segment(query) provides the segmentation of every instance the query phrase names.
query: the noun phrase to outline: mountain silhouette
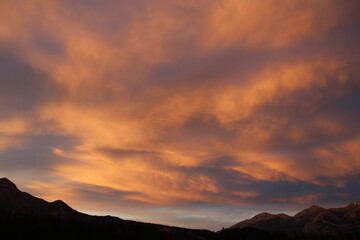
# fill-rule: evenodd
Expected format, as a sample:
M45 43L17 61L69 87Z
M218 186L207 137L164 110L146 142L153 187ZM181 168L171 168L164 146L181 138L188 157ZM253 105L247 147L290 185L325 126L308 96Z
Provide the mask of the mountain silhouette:
M25 192L21 192L16 186L16 185L9 180L5 178L0 178L0 211L8 212L14 215L32 214L38 217L45 217L54 216L64 218L85 218L91 219L92 217L88 215L78 212L67 205L67 204L60 200L55 201L50 203L42 199L33 196Z
M231 227L231 229L237 229L252 228L262 230L269 232L284 232L290 235L299 234L324 235L329 235L334 236L342 233L351 234L356 234L360 232L360 202L355 202L343 208L333 208L327 209L316 206L312 206L298 213L293 217L283 214L278 214L276 215L268 213L261 213L250 219L238 223Z
M317 240L321 239L334 240L360 239L360 202L354 202L343 208L333 208L327 209L315 206L306 209L293 216L282 214L261 213L250 219L240 222L229 228L216 232L205 230L196 230L163 225L131 221L109 216L92 216L76 211L61 200L49 202L21 191L9 180L5 178L0 178L0 239L72 240L87 239L97 239L106 240L110 239L133 240L248 240L304 240Z
M16 185L6 178L0 179L0 239L80 239L154 239L159 240L163 239L186 240L200 240L209 239L213 232L206 230L195 230L155 224L131 221L109 216L92 216L77 211L73 209L61 200L50 202L35 197L25 192L21 192ZM1 236L8 236L3 238Z

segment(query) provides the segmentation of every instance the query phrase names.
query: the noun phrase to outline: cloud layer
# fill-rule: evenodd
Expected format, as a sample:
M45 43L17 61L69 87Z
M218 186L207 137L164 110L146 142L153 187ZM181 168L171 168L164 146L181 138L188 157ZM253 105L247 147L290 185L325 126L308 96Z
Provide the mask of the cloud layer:
M293 212L308 204L339 204L357 200L360 196L360 121L359 20L360 4L356 1L285 1L280 4L276 1L233 0L211 1L140 1L35 1L1 1L0 10L0 173L13 179L29 191L50 200L61 198L79 209L100 214L109 213L133 219L215 229L229 225L261 210Z

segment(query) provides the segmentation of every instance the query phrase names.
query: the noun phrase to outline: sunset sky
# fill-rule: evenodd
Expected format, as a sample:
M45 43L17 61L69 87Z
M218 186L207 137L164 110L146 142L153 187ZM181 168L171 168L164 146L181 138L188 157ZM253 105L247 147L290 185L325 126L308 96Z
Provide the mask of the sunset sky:
M117 216L121 218L188 227L219 230L263 211L293 213L314 204L326 207L344 206L360 198L360 1L321 0L139 0L0 0L0 177L8 177L22 190L49 201L61 199L77 210L92 214Z

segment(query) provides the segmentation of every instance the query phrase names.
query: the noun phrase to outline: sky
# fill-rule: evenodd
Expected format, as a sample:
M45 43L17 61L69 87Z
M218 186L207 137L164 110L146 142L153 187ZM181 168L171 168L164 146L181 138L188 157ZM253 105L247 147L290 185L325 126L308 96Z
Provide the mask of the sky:
M0 176L9 178L22 190L49 201L61 199L77 210L92 214L117 216L121 218L194 228L216 230L233 225L262 211L293 214L311 205L342 207L360 198L360 2L355 0L195 0L57 0L0 0Z

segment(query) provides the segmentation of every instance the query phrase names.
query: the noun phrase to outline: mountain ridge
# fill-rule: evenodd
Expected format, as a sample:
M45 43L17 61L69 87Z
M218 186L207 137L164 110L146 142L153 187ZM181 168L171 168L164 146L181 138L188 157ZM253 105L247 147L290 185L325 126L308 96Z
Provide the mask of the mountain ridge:
M6 178L0 178L0 229L3 235L9 234L8 239L103 239L143 240L219 240L242 239L282 240L289 239L320 239L339 239L360 239L360 202L353 202L342 208L331 208L327 209L314 205L292 216L284 214L259 213L251 219L247 219L219 232L212 232L208 230L201 230L132 221L110 216L94 216L79 212L72 208L61 200L50 202L33 196L28 193L20 191L15 184ZM299 238L293 236L303 236Z
M0 230L8 229L9 239L49 239L49 235L55 232L59 235L51 239L152 239L160 239L189 240L201 240L208 239L212 232L207 230L190 229L149 223L145 223L128 220L124 220L120 218L111 216L94 216L83 213L77 211L61 200L57 200L52 202L48 202L43 199L35 197L25 192L20 191L13 182L6 178L0 178ZM19 232L18 229L26 229ZM30 238L27 236L35 236Z
M327 209L314 205L297 213L293 216L289 216L285 214L278 214L262 213L258 214L252 218L240 222L230 227L230 229L237 229L252 228L272 232L278 231L281 232L285 232L288 234L301 234L305 233L309 234L330 235L338 234L340 232L360 232L360 202L354 202L342 208L329 208Z

